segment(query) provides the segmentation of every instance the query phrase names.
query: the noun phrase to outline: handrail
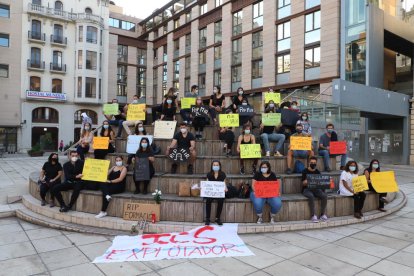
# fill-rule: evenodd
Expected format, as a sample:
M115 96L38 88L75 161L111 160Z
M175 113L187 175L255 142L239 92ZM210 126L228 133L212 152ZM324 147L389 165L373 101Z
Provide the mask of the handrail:
M303 91L303 89L295 89L295 90L282 99L281 102L283 102L288 98L292 96L294 94L298 92Z
M325 95L324 92L330 88L332 88L332 85L330 85L321 92L312 99L315 100L319 98L321 97L319 96Z
M78 141L70 146L69 146L67 150L63 151L66 153L66 156L68 152L74 147L78 145L79 145L80 141L80 140ZM103 125L100 126L94 130L93 129L92 134L94 134L103 127L101 126Z

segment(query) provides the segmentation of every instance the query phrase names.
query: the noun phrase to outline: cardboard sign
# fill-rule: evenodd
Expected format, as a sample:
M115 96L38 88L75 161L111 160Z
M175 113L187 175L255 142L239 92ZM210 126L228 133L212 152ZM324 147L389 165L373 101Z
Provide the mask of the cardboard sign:
M346 154L347 150L347 145L346 141L331 141L329 147L330 147L329 152L331 154L337 154L339 155Z
M386 172L372 172L370 175L371 183L373 187L377 193L398 192L399 190L398 185L396 181L394 171L388 171Z
M127 139L126 153L135 154L138 149L142 138L146 137L147 138L148 138L150 145L152 144L153 140L153 136L151 135L129 135Z
M101 182L105 182L107 181L107 177L110 164L110 160L101 160L89 158L85 160L85 161L83 169L82 174L83 175L82 180L87 180Z
M181 148L173 148L175 149L170 149L170 151L169 158L173 160L174 161L185 162L189 159L190 155L189 149Z
M190 98L192 97L187 98L183 97L185 98L181 98L181 109L190 109L192 105L195 105L196 99L197 98Z
M244 159L253 158L261 158L261 149L260 144L241 144L240 147L240 158Z
M291 126L295 126L300 117L298 112L288 109L281 109L281 120L283 125Z
M103 109L103 111L105 115L118 115L119 113L119 104L117 103L113 103L111 104L104 104Z
M93 137L93 149L104 149L104 150L108 149L109 145L109 137Z
M211 181L201 181L200 184L200 197L219 198L225 198L225 189L226 185L225 182Z
M280 183L277 179L276 181L255 181L254 184L254 194L256 198L268 198L279 197L280 195Z
M219 114L219 121L220 127L238 127L239 125L239 114Z
M128 105L127 116L127 121L136 121L140 120L143 121L145 120L146 112L146 105L144 104L130 104Z
M307 188L310 189L330 189L331 177L327 175L315 174L307 174Z
M191 113L193 117L200 117L209 118L209 108L206 106L197 106L193 105L192 107L191 105Z
M262 122L264 126L276 126L280 124L281 122L281 114L279 113L263 113L262 116Z
M306 151L312 150L312 137L298 136L291 136L290 139L290 150L308 150Z
M360 175L362 176L354 177L352 180L352 184L354 192L354 193L358 193L369 189L366 177L364 176L366 175Z
M136 158L135 160L134 173L134 177L136 181L143 181L150 180L150 168L149 159L147 158Z
M237 112L240 116L252 116L256 113L254 113L254 109L253 107L249 105L243 106L244 105L240 105L237 107L237 109L238 107Z
M139 203L126 202L124 203L123 212L123 219L126 220L132 220L137 221L141 219L147 220L149 223L152 219L152 214L155 214L156 218L156 222L160 220L160 204L153 204L145 203L147 204Z
M154 138L159 139L172 139L175 133L175 130L177 122L175 121L157 121L155 122L154 131Z
M280 93L270 92L266 92L264 93L265 103L267 103L272 100L276 104L280 104L281 100L281 96Z

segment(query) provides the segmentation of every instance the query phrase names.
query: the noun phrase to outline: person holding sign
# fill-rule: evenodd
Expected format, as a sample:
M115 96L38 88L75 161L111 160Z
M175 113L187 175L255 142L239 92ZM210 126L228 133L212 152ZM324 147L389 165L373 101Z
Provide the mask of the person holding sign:
M193 168L196 158L196 145L195 138L193 134L188 132L188 128L186 122L185 124L184 122L180 124L180 131L175 134L171 143L167 148L166 153L167 157L170 153L170 149L179 148L183 148L189 150L190 152L189 164L187 168L187 173L189 174L193 174ZM171 170L171 174L175 174L178 166L177 163L173 162Z
M94 153L95 159L105 159L107 154L109 153L113 153L115 150L113 144L115 140L115 136L114 132L110 126L109 121L105 120L103 123L100 133L100 137L108 137L109 139L108 149L94 149Z
M290 144L289 149L287 156L287 165L288 167L286 171L287 175L292 173L293 159L294 157L305 158L312 157L313 153L312 149L308 150L290 150L291 146ZM296 133L291 136L292 137L308 137L301 131L303 131L303 127L301 124L297 124L296 127Z
M168 91L167 94L164 95L164 98L161 104L153 106L152 109L152 119L154 123L157 119L158 121L158 113L162 113L162 111L167 99L170 98L173 100L173 104L176 108L178 107L178 103L177 96L179 92L176 92L175 88L171 87Z
M205 225L210 225L211 207L213 200L217 200L217 204L216 215L215 223L217 223L217 225L223 225L223 224L220 219L223 208L225 198L213 198L207 197L206 200L206 214ZM222 167L220 161L216 160L214 160L211 164L211 169L209 173L207 173L207 181L212 181L223 182L225 186L226 177L226 175L221 169ZM225 187L225 191L227 192L227 187Z
M63 174L63 170L61 165L58 161L58 153L52 153L49 157L47 162L45 162L40 173L39 178L40 188L39 186L41 199L41 206L46 206L46 193L50 190L56 185L61 183L61 177ZM55 206L54 201L54 197L51 192L50 205L51 208Z
M309 158L309 164L307 168L302 172L302 184L303 182L302 192L305 197L308 198L309 207L312 215L311 220L312 222L317 223L319 222L318 218L316 214L314 201L315 197L321 199L321 208L320 212L321 212L320 220L325 222L329 219L326 214L327 198L327 194L321 189L310 189L307 187L308 185L307 175L312 174L321 174L317 168L316 170L317 162L317 158L313 156Z
M128 135L131 135L131 131L129 127L131 126L135 126L134 127L140 122L142 122L139 120L127 120L122 123L123 127ZM133 95L133 99L131 103L132 104L139 104L139 100L137 95ZM127 119L128 117L128 105L125 105L124 108L124 112Z
M243 144L256 144L255 136L251 133L251 125L246 123L243 127L241 135L238 138L237 151L240 155L241 151L240 146ZM240 174L245 174L244 159L240 158ZM255 174L258 161L258 159L253 159L252 174Z
M238 106L242 105L243 100L245 100L248 104L247 98L242 87L239 87L237 90L237 95L235 95L232 99L232 103L228 108L229 111L233 113L237 113L238 107Z
M334 124L330 123L326 125L326 133L325 133L320 137L319 142L319 150L318 152L320 156L323 156L325 171L330 172L331 170L329 165L330 159L330 142L333 141L338 141L338 137L336 132L334 130ZM342 154L341 155L341 162L340 164L341 168L339 169L343 170L346 162L347 156L346 152Z
M219 130L219 138L220 140L225 142L224 147L223 145L223 150L227 157L231 156L232 154L232 148L234 143L235 135L230 126L230 128L226 127L220 127Z
M165 101L163 105L160 120L163 121L176 121L176 112L177 106L175 105L173 97L169 96L168 96Z
M100 213L95 216L95 218L101 218L107 216L107 212L106 211L112 198L111 195L125 192L126 182L127 168L123 164L123 156L117 156L115 160L116 161L116 165L109 169L108 174L108 179L106 183L100 183L100 189L102 192L102 205Z
M339 194L345 196L353 196L354 200L354 217L360 220L363 215L362 212L366 195L363 191L356 193L354 191L352 183L352 179L358 176L358 164L354 161L350 161L346 164L344 172L343 170L340 177Z
M198 115L194 116L193 114L193 126L196 132L195 138L198 139L202 139L203 133L204 128L207 123L207 118L201 115ZM201 97L197 97L196 102L195 108L200 108L203 106L203 102Z
M91 124L87 123L86 122L84 128L81 133L80 140L78 141L78 145L76 150L79 155L81 160L84 160L85 158L85 154L87 154L89 152L90 146L93 140L93 133L91 128Z
M134 158L136 163L145 161L141 159L148 159L148 165L145 169L149 170L145 172L142 172L142 175L146 175L149 177L143 177L148 179L138 179L135 177L139 174L137 174L137 163L134 169L134 173L133 177L136 189L135 190L134 194L139 194L140 192L140 185L142 181L143 183L143 194L147 194L149 184L152 178L155 173L155 170L153 164L155 160L154 154L151 147L150 146L149 140L147 137L143 137L140 142L140 144L139 148L136 153Z
M222 113L225 108L225 96L221 93L221 89L220 86L214 86L213 89L213 95L211 95L209 103L210 111L210 115L215 124L217 124L217 115L218 113Z
M182 120L187 124L191 124L191 108L181 108L180 113L182 117ZM197 98L198 96L198 86L196 85L192 85L191 90L190 92L186 92L185 94L185 98Z
M372 172L380 172L380 164L378 160L377 159L372 159L368 168L364 170L364 174L366 177L368 184L369 190L375 192L376 192L371 182L370 176ZM388 200L386 199L387 193L379 193L379 206L378 210L382 212L386 212L385 208L384 210L384 205L388 203Z
M118 114L114 115L108 115L104 114L105 118L109 121L109 125L113 126L117 126L117 138L121 138L122 134L122 124L125 119L126 119L126 115L123 111L123 109L122 107L118 107ZM118 104L118 100L116 99L112 99L112 104Z
M301 117L297 122L296 124L301 124L303 128L303 129L302 133L306 135L311 136L312 132L312 130L311 125L309 121L309 117L308 112L303 112L301 115Z
M264 204L267 202L270 205L271 209L270 219L270 223L275 223L275 215L278 213L282 206L282 202L278 190L276 194L279 196L264 198L259 198L255 196L255 186L257 181L269 181L276 182L277 178L274 172L271 171L271 164L267 161L263 161L260 165L260 171L256 173L253 178L252 186L252 190L250 194L250 198L253 204L256 213L258 217L257 223L259 224L263 223L263 218L262 216ZM279 185L275 185L275 189L279 189Z
M276 127L277 126L265 126L262 121L260 124L261 135L260 136L262 140L265 149L266 155L268 158L270 155L270 146L269 141L272 142L277 142L274 152L274 156L283 156L280 152L282 149L285 139L285 135L276 132L279 130L280 124ZM265 113L276 113L276 110L275 105L272 100L269 103L268 107L265 109Z

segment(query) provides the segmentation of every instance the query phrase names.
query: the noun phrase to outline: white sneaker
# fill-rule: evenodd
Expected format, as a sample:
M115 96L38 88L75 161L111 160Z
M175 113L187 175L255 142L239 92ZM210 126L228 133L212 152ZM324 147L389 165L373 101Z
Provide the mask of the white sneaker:
M105 212L101 211L98 215L95 216L95 218L101 218L107 216L107 212Z
M270 224L274 224L275 222L274 217L271 217L270 222Z
M270 151L266 151L266 157L270 157Z
M257 224L262 224L263 222L263 221L262 217L259 217L257 221Z
M112 198L110 195L106 195L106 200L109 202Z
M318 223L319 221L316 215L313 215L311 219L312 222L314 223Z

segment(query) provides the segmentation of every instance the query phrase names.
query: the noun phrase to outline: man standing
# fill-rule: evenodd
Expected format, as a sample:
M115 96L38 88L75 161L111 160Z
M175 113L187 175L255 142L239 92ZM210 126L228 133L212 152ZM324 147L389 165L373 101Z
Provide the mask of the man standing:
M318 152L320 156L323 156L324 163L324 167L325 171L330 172L331 170L329 165L330 159L330 142L333 141L338 141L338 138L336 133L334 130L334 124L330 123L326 125L326 133L325 133L320 137L319 142L319 150ZM347 157L346 153L341 155L341 160L340 169L343 170L345 166Z
M117 131L117 138L120 138L122 134L122 123L126 120L126 116L121 107L119 107L118 114L116 115L104 115L109 122L109 125L117 126L118 130ZM112 99L112 104L117 104L118 102L118 100L116 99Z
M179 149L185 149L189 151L190 152L189 163L187 170L188 175L189 174L193 174L193 168L196 158L196 147L195 138L193 134L188 132L188 129L187 124L181 122L180 127L180 131L175 134L171 143L167 148L166 153L167 157L170 153L170 149L178 148ZM178 164L173 161L172 167L171 169L171 173L174 174L176 173Z

